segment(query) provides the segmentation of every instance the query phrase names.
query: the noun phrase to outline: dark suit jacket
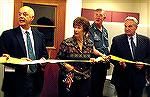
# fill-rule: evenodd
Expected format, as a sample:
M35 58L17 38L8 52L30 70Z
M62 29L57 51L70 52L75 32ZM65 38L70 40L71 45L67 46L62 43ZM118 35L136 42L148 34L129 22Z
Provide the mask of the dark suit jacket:
M136 68L136 66L132 64L127 64L127 67L125 69L121 68L121 67L118 62L114 61L111 62L115 65L112 78L112 80L111 82L115 85L123 87L144 87L145 85L145 72L146 66L140 70ZM132 57L129 44L128 42L128 38L126 34L122 34L122 35L117 36L113 38L112 44L110 52L111 54L125 59L132 60L133 60ZM146 36L138 35L137 33L137 44L135 58L134 62L135 61L148 62L149 64L150 60L150 42L149 38L145 37Z
M16 27L18 28L11 29L3 32L0 38L0 56L4 53L8 54L12 57L18 58L27 57L26 49L25 48L25 44L24 42L22 33L20 27ZM17 72L13 73L11 77L14 77L11 79L5 72L4 76L3 87L3 91L7 93L13 91L11 88L11 86L13 86L18 87L18 91L24 83L24 79L26 72L26 66L22 66L14 65L13 63L13 66L8 64L10 66L14 67L16 71ZM32 30L34 41L36 59L40 59L42 57L48 58L48 54L46 48L44 40L44 35L41 33L37 31L39 30L32 29ZM40 65L38 65L38 69L35 78L38 78L39 75L40 77L41 72ZM36 80L35 83L37 83L37 85L36 85L38 88L38 79L37 80L35 79ZM14 83L12 82L9 81L14 81Z

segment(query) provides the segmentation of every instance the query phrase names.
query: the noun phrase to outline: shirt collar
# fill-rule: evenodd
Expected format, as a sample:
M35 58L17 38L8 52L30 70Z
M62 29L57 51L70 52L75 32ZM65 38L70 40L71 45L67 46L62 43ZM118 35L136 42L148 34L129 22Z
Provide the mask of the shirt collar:
M128 36L128 38L133 37L133 40L137 38L135 37L138 35L134 34L133 36Z
M136 38L137 34L136 34L132 36L133 40L136 46L137 46L137 36ZM130 41L130 38L131 36L128 36L128 41Z
M92 26L94 27L94 30L100 30L102 33L104 26L103 28L103 24L101 28L102 29L98 29L98 26L97 28L95 21Z
M31 32L32 34L31 27L27 30L23 29L20 25L21 30L23 34L27 34L25 33L26 31L29 32L31 35Z

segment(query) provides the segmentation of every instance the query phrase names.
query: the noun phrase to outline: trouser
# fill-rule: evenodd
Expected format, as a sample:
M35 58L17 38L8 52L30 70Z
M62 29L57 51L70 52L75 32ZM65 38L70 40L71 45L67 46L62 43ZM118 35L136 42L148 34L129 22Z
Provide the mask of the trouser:
M34 86L35 78L34 80L35 74L31 74L25 73L27 74L20 74L18 77L17 75L13 76L13 78L11 78L11 80L14 79L13 82L14 80L13 84L14 84L12 88L11 86L11 88L13 92L5 92L4 90L4 97L39 97L40 93L41 92L37 93L39 92L35 92L34 88L36 87L34 87L35 85ZM22 77L20 76L21 75L22 75Z
M148 86L146 86L147 97L150 97L150 85Z
M106 78L107 72L107 66L105 65L108 65L103 63L99 63L97 64L93 64L92 70L91 73L91 97L103 97L103 93L104 83Z
M117 97L142 97L144 87L142 88L138 88L130 87L129 89L129 87L115 86L117 93Z

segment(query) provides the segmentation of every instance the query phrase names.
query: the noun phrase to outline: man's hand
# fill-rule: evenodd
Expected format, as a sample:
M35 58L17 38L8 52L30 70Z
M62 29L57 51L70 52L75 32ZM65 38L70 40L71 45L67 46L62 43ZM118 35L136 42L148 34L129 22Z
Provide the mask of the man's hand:
M125 69L127 65L126 64L125 62L121 61L119 63L121 67L121 68Z
M30 62L33 61L29 58L20 58L23 60L30 61Z
M99 60L94 58L90 58L91 63L94 63L99 61Z
M10 56L9 54L3 54L2 57L6 57L6 61L7 60L11 57Z
M102 56L95 59L96 58L90 58L90 61L93 62L109 62L111 58L111 56Z
M102 56L102 58L106 61L104 62L109 62L111 58L111 56Z
M145 65L141 62L136 62L136 66L138 69L142 69L144 66Z

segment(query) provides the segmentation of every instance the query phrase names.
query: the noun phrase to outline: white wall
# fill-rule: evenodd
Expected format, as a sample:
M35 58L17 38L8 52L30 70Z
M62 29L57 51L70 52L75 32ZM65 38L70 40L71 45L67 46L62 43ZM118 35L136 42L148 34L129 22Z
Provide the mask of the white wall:
M73 33L74 35L73 28L73 20L77 17L81 16L82 1L83 0L67 0L66 11L66 17L65 32L65 39L69 37L72 37Z
M0 3L0 33L1 35L2 31L12 28L13 28L13 21L14 7L14 0L1 0Z
M14 0L1 0L0 3L0 36L1 34L4 30L5 30L9 29L13 27L13 20L14 6ZM0 97L3 97L3 92L1 92L1 88L3 79L3 66L4 65L0 64Z

